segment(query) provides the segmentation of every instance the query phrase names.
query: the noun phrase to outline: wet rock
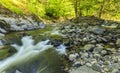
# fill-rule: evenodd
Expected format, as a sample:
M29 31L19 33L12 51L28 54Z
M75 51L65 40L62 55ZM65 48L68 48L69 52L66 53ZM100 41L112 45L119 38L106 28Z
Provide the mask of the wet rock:
M42 22L41 22L38 24L39 28L45 28L45 24Z
M105 48L101 45L103 44L96 44L96 47L95 47L93 52L95 53L99 53Z
M109 35L102 36L108 41L110 41L112 39L111 35L112 36L110 33Z
M3 33L7 33L7 31L2 28L0 28L0 32Z
M5 22L4 20L0 19L0 30L2 33L6 33L7 31L8 29L9 31L10 25Z
M112 69L114 70L110 73L120 73L120 69Z
M93 64L92 67L92 69L96 71L101 72L101 68L99 64Z
M100 58L102 56L100 54L96 53L95 52L93 56L96 58Z
M16 18L12 17L8 17L2 16L1 17L0 19L4 20L6 24L9 24L6 26L9 26L9 29L8 27L4 27L7 28L4 30L8 29L12 31L16 31L29 30L43 28L45 28L45 24L43 22L39 22L32 19L31 17L27 16L22 17L22 16Z
M86 66L91 67L93 65L90 63L86 63Z
M81 65L85 65L86 62L82 59L81 58L80 63Z
M95 58L91 59L91 62L90 62L92 65L97 63L97 60Z
M62 42L58 40L55 40L51 41L51 44L55 46L53 47L57 47L61 45L62 43Z
M101 53L101 55L106 55L107 53L107 51L106 50L102 50Z
M88 44L84 46L84 50L88 51L94 48L96 46L92 44Z
M70 70L70 72L68 73L100 73L96 71L95 71L90 68L86 66L83 66L79 67L80 68Z
M101 27L97 26L91 26L87 28L89 29L89 31L99 35L103 34L105 31L105 29Z
M119 48L120 46L120 39L117 39L116 42L116 44Z
M74 53L76 54L70 54L69 56L69 60L73 61L79 56L78 53Z
M81 66L81 63L78 61L77 61L73 64L74 65L72 66L77 68Z
M88 52L84 53L81 55L81 58L86 58L90 55L87 53Z
M92 43L92 44L98 42L96 40L93 40L89 42Z
M103 42L107 42L109 41L105 38L101 37L101 39Z
M3 33L0 33L0 39L5 36Z
M21 72L18 70L17 69L15 73L23 73Z
M112 58L115 63L118 62L120 62L120 55L119 54L117 55L113 55Z

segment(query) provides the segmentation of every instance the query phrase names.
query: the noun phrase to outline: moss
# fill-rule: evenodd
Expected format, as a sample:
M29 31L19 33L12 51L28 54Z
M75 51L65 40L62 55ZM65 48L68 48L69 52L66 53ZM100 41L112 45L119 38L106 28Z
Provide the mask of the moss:
M22 36L28 35L33 36L33 40L34 38L36 42L46 38L50 36L50 31L54 30L53 29L53 27L47 27L43 29L32 30L28 31L14 32L7 34L6 34L4 38L3 38L5 42L5 44L17 43L17 44L21 45L21 40Z
M45 33L53 30L53 27L47 27L43 29L34 30L28 31L24 31L30 35L35 36L43 34L45 34Z
M58 40L62 40L64 38L60 35L52 35L50 36L51 40L57 39Z
M0 20L0 27L6 30L8 30L10 27L11 26L4 21L5 20Z
M0 59L3 59L15 53L16 51L14 48L8 45L3 46L0 50Z
M9 44L16 43L20 45L21 44L20 39L21 39L20 34L16 33L9 33L11 34L6 34L4 38L3 37L4 44L8 44L7 45Z

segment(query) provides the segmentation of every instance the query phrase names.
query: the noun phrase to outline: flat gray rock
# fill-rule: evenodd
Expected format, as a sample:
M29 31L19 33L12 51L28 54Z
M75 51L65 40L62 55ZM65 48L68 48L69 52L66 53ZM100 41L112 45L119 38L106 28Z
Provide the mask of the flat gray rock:
M81 67L74 69L71 70L70 73L101 73L96 71L95 71L90 68L86 66L81 66Z

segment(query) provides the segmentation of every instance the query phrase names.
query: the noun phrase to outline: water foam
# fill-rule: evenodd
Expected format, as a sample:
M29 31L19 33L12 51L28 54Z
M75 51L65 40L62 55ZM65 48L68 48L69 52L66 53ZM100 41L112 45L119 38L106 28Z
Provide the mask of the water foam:
M26 36L24 37L23 37L21 41L22 41L23 45L21 46L14 44L11 46L15 47L16 51L17 49L17 53L10 57L4 60L0 61L0 73L4 73L10 68L15 66L19 64L22 64L24 60L25 61L27 62L28 61L40 53L44 51L49 48L54 47L51 45L46 44L50 41L48 40L40 42L35 45L34 46L34 41L31 36Z
M13 46L17 51L17 53L11 56L4 60L0 61L0 73L6 73L8 69L18 65L19 64L23 64L21 63L26 62L32 59L36 56L40 54L42 52L48 49L53 47L53 46L48 44L48 42L51 40L48 40L42 41L34 45L34 41L31 36L26 36L21 39L22 43L22 46L20 46L16 44L10 45ZM58 46L55 50L59 52L59 54L65 54L66 53L66 49L64 48L67 48L63 45L59 45L61 46Z

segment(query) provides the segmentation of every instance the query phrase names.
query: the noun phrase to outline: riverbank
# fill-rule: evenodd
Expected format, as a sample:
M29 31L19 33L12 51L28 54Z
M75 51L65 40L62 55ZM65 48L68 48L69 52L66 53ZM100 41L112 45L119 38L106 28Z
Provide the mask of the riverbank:
M49 38L51 42L49 43L55 47L57 47L61 45L64 45L66 49L66 54L64 54L62 58L61 57L63 64L63 70L68 73L80 73L78 72L87 73L119 73L120 71L120 47L120 24L119 22L103 20L92 16L93 17L83 17L75 19L67 20L63 22L57 23L52 24L54 25L48 26L47 26L44 24L38 28L40 22L38 23L31 19L30 20L21 18L10 18L10 17L2 19L3 20L1 28L10 33L8 34L4 34L5 33L1 31L4 36L2 36L1 45L9 45L15 43L21 44L20 43L20 39L24 36L33 36L33 39L34 37L36 43L42 40L48 39ZM13 33L8 31L12 29L13 31L13 28L16 32ZM30 31L25 31L28 29L30 29ZM15 27L12 26L14 25ZM3 29L6 28L8 29ZM64 47L59 47L62 48Z

